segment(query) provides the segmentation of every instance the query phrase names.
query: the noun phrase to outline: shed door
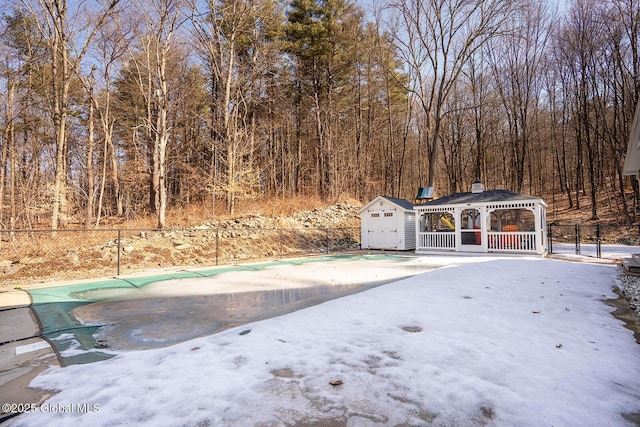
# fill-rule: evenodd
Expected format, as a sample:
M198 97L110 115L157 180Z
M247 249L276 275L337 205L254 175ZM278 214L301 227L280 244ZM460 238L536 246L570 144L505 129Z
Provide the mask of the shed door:
M382 247L382 224L383 224L381 211L374 211L369 213L369 225L368 229L369 243L369 247L377 249Z
M383 212L383 248L388 249L397 249L397 212L394 210Z
M397 248L397 214L396 210L377 210L375 211L369 211L369 223L368 228L369 244L369 248L380 249L393 249Z

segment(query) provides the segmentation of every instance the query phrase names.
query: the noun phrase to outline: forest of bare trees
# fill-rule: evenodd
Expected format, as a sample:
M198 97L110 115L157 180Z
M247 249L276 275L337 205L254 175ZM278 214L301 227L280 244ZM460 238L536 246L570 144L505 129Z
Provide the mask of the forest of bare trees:
M476 179L489 188L501 188L545 197L563 195L573 209L589 204L592 218L597 219L600 194L616 194L621 222L634 223L638 194L637 181L621 176L626 146L640 90L640 0L568 0L560 3L531 0L383 0L372 5L343 0L7 0L0 7L0 130L0 229L65 227L69 222L97 228L105 217L153 216L163 229L167 208L199 204L211 212L222 209L232 215L240 199L314 195L330 202L345 194L365 202L379 194L412 199L418 186L435 186L437 196L468 190Z

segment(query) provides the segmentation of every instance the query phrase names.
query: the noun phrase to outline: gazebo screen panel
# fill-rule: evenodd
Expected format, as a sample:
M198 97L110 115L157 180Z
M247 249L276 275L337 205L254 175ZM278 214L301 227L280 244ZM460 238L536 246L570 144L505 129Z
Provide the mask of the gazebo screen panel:
M533 212L528 209L516 208L514 209L496 209L490 212L488 230L493 231L535 231L535 217Z
M427 213L423 214L422 219L421 226L421 231L426 232L449 232L454 231L456 227L456 223L454 215L450 212L444 211L439 212L435 212Z

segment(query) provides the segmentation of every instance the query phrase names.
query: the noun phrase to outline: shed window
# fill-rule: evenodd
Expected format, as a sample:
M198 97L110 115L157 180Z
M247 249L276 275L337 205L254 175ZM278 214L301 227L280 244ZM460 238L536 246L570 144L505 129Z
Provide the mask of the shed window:
M393 215L393 213L391 212L385 212L384 215L386 217L392 217Z
M379 218L380 216L380 214L378 213L371 213L371 217L374 218Z

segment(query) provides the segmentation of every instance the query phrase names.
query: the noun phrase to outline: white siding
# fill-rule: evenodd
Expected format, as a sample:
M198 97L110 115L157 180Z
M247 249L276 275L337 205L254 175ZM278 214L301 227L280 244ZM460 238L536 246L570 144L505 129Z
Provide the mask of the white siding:
M397 248L400 250L413 250L416 248L415 221L415 214L405 212L402 216L402 228L404 229L402 241Z

